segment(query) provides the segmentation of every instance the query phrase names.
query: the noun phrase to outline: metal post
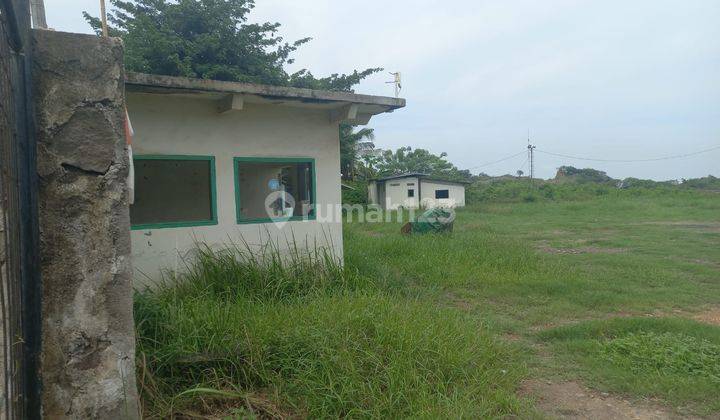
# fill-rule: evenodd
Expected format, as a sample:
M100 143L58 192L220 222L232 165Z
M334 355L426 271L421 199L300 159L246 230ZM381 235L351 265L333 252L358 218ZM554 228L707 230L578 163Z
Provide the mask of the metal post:
M41 406L39 369L40 335L41 285L39 269L39 239L37 197L36 145L31 80L31 5L29 0L0 0L0 96L2 117L0 121L0 149L2 153L0 161L0 179L3 204L4 231L10 240L5 243L7 267L13 272L2 273L3 291L3 317L9 317L3 324L3 338L5 366L4 415L8 418L40 418ZM41 24L44 13L39 8L33 17Z

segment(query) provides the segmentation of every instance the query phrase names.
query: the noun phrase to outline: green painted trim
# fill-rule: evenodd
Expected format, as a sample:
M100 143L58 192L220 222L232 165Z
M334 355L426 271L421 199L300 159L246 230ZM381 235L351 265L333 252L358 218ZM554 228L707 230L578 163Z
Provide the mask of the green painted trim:
M236 222L239 224L250 224L265 223L286 222L305 221L316 220L314 213L306 218L301 216L294 216L290 218L267 218L241 219Z
M215 157L210 155L174 155L144 154L139 155L134 155L134 160L197 160L211 161L214 165Z
M307 157L233 157L236 216L236 220L237 224L270 223L275 222L298 221L316 220L316 180L317 176L316 172L315 159ZM240 212L241 204L239 182L238 163L245 162L255 163L259 162L272 163L310 163L312 175L311 178L311 204L313 207L311 214L306 217L300 216L294 216L290 218L257 218L249 219L244 217Z
M205 226L216 225L219 223L215 220L209 220L205 221L199 221L177 222L165 222L153 223L134 225L131 226L131 230L143 230L156 229L171 228L188 227Z
M208 220L168 222L149 223L132 225L131 221L131 230L142 230L187 227L218 225L217 202L217 189L215 160L215 156L189 155L163 155L147 154L145 155L134 155L132 160L177 160L200 161L208 161L210 164L210 181L211 203L211 210L212 218Z

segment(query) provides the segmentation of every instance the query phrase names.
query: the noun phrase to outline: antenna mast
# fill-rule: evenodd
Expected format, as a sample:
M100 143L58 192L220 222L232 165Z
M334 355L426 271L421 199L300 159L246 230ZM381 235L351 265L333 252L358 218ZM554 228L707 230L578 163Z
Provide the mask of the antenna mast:
M385 83L390 84L394 84L395 94L395 98L399 97L399 94L402 88L401 73L399 72L390 72L389 74L394 76L394 80L392 81L385 82Z

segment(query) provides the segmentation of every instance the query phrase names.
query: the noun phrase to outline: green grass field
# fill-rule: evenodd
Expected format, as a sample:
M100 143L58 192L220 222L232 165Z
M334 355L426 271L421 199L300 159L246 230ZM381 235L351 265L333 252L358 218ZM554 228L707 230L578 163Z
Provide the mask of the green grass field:
M298 262L285 270L272 262L267 270L238 255L205 255L182 286L139 294L136 300L140 370L147 415L219 413L255 417L467 417L540 416L529 399L517 394L524 379L580 381L588 387L631 399L649 398L671 409L702 415L720 415L720 389L720 326L696 322L694 315L720 308L720 194L683 192L645 196L601 196L591 200L560 202L489 203L459 210L452 235L400 236L400 223L345 223L345 268L322 269L312 262Z

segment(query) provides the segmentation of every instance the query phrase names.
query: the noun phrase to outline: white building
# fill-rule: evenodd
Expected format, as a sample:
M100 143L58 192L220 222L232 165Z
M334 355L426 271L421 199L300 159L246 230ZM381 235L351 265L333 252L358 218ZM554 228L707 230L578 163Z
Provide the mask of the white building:
M135 135L133 139L135 182L135 200L130 209L132 232L132 261L138 280L158 278L161 270L178 270L199 241L214 246L243 241L253 246L261 246L270 240L286 247L294 237L300 248L305 245L331 248L337 258L343 258L342 223L334 213L341 203L339 134L338 123L366 124L371 116L403 107L404 99L284 87L129 73L126 77L127 107Z
M394 210L400 208L416 208L423 207L427 208L440 207L461 207L465 205L465 187L466 183L441 180L422 173L404 173L370 181L368 187L368 200L370 204L376 204L386 210Z

